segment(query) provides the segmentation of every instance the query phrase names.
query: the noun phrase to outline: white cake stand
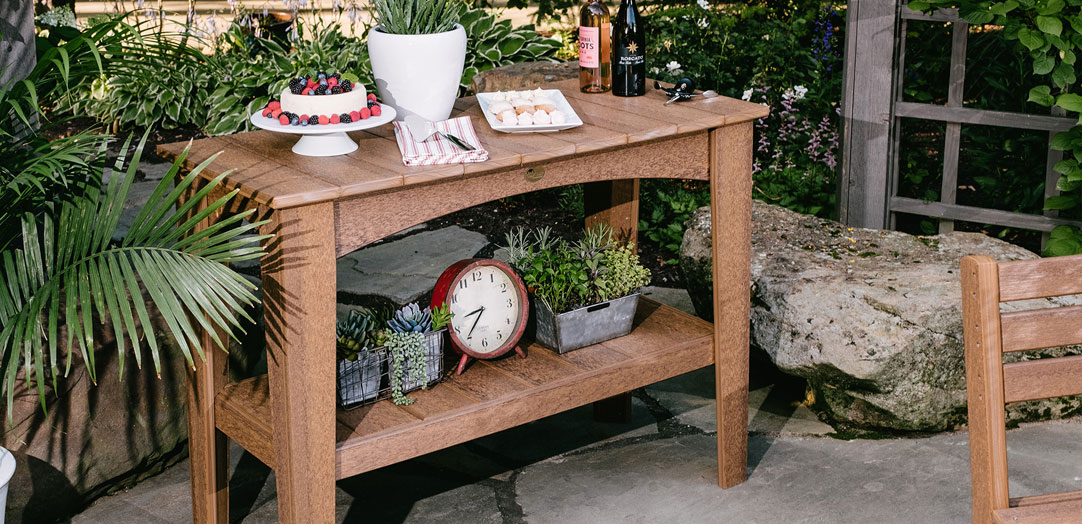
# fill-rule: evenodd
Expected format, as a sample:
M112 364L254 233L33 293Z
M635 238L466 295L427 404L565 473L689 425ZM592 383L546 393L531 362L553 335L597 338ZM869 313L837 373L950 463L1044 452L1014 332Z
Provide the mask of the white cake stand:
M380 116L375 116L355 122L324 125L295 126L282 124L277 120L262 116L261 111L251 115L249 120L255 126L266 130L283 133L302 135L296 144L292 147L292 151L297 154L307 156L334 156L347 154L358 149L358 144L345 133L377 127L392 122L396 115L395 109L387 105L381 105L382 112Z

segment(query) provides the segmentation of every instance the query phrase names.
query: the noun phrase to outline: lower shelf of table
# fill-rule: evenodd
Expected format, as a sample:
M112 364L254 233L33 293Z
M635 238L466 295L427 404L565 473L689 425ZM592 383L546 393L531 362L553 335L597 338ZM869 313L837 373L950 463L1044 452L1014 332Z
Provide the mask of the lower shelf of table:
M630 335L560 355L537 344L530 344L526 360L512 354L498 360L473 362L461 376L453 376L429 389L409 394L417 400L409 406L397 406L388 400L347 411L337 410L336 478L345 478L510 428L603 399L713 364L713 324L644 298L638 309L634 330ZM263 375L228 385L215 400L217 428L273 468L273 438L267 377Z

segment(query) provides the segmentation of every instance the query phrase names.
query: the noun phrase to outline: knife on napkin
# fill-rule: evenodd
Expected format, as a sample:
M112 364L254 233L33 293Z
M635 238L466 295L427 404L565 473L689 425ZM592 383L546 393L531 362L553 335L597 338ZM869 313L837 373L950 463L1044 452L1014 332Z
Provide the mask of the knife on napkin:
M416 142L423 142L435 134L438 134L451 142L457 147L465 151L474 151L476 148L460 138L450 134L439 131L432 122L426 120L416 115L411 114L405 117L404 122Z

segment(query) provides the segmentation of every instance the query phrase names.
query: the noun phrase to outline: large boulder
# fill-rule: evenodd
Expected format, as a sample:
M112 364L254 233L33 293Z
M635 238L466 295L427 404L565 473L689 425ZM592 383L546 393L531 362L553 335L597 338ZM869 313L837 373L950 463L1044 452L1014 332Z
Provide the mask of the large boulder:
M899 232L855 228L756 201L753 207L751 341L784 372L806 378L815 396L815 406L823 417L846 430L939 431L956 428L965 422L966 404L959 262L966 254L984 254L1001 261L1036 258L1034 253L980 233L958 233L921 237ZM690 218L681 249L681 265L697 314L709 319L712 315L710 209L704 206ZM1011 405L1007 416L1013 421L1059 417L1079 412L1082 405L1077 397ZM1033 307L1023 303L1008 305L1013 308ZM1054 299L1058 303L1071 303L1069 299Z
M14 404L14 426L5 421L0 429L0 444L14 453L17 467L8 496L7 520L9 524L55 522L76 512L98 496L129 486L175 462L186 454L186 381L184 360L175 348L163 348L161 377L155 373L144 344L142 369L137 368L131 354L127 355L121 374L115 346L107 339L96 353L97 385L93 384L81 363L73 363L71 375L60 380L56 392L48 388L47 411L43 411L36 390L19 389Z

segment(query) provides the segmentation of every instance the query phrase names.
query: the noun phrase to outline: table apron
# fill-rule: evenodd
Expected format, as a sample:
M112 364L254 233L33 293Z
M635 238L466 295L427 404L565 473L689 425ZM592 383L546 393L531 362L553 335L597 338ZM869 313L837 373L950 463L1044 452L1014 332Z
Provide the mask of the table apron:
M705 132L603 152L538 163L475 175L458 176L376 193L344 198L334 202L336 255L340 257L401 230L450 213L502 198L543 189L589 182L644 178L663 178L709 180L709 132Z

